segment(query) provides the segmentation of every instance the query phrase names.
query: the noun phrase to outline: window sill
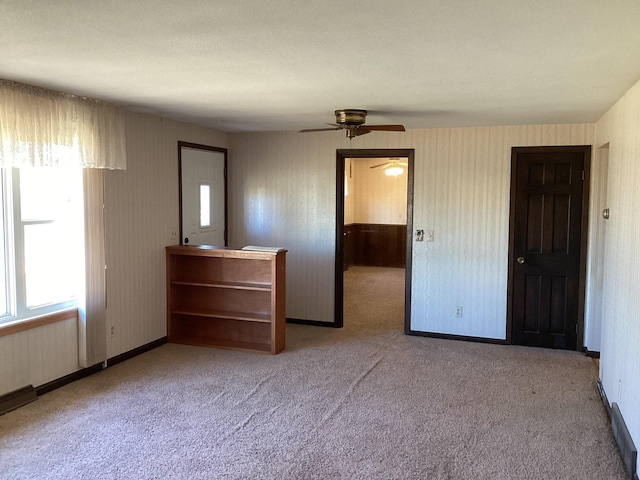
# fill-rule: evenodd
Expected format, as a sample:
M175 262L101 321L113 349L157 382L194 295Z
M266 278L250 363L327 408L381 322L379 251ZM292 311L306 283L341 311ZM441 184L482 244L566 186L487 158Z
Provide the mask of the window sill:
M6 336L47 325L73 318L77 318L78 314L77 308L73 308L65 311L53 313L30 319L15 322L5 325L0 325L0 337Z

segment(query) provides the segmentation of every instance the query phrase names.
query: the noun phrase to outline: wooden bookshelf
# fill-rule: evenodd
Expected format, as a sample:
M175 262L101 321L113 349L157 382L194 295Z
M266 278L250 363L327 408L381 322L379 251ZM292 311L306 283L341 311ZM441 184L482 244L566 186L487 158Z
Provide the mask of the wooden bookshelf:
M238 250L205 246L166 246L167 268L167 333L169 342L277 354L285 348L285 249L252 250Z

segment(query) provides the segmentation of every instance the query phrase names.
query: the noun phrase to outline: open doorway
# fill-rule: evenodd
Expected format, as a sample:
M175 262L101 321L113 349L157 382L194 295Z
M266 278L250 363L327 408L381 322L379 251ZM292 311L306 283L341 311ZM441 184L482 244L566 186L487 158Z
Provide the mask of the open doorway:
M399 329L410 330L410 322L413 190L413 173L414 153L413 149L382 149L378 150L337 150L336 219L336 258L335 327L341 327L350 321L349 316L357 316L360 322L364 318L397 320Z

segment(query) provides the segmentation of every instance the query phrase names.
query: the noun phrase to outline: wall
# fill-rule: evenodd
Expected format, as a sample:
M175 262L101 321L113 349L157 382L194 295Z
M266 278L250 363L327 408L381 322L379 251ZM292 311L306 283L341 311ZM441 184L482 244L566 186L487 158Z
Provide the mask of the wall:
M150 342L166 335L165 298L165 246L178 243L178 238L172 239L170 232L179 228L178 140L226 148L229 140L227 134L147 115L129 113L126 118L128 170L105 172L105 186L106 258L108 267L107 282L107 331L114 327L114 336L107 335L107 354L109 358Z
M229 135L148 115L127 112L126 117L127 150L128 160L127 171L105 171L105 206L107 278L107 357L110 358L160 338L166 335L165 298L165 246L179 242L171 239L170 230L179 228L177 140L227 148ZM38 386L78 370L78 327L76 319L37 328L0 338L0 395L30 384ZM112 338L108 332L113 325L115 334Z
M407 198L407 173L394 177L385 175L383 167L375 168L369 168L384 163L386 159L375 158L373 159L350 159L352 164L351 193L354 211L352 223L393 224L406 224ZM345 215L348 209L345 204Z
M435 231L435 243L414 243L412 327L416 330L504 340L506 338L508 246L511 150L513 146L572 145L592 144L594 132L593 125L550 125L491 127L429 130L422 145L425 150L422 161L416 161L414 227ZM455 318L456 306L463 306L463 318Z
M28 385L39 386L78 370L78 321L74 317L60 322L5 336L0 337L0 396Z
M172 243L170 231L178 226L178 183L177 140L230 148L229 197L230 245L261 244L288 247L287 317L333 322L336 148L415 148L414 228L435 230L435 243L414 243L412 325L414 330L496 338L505 338L510 158L511 146L533 145L593 144L595 126L591 124L432 129L415 129L404 133L380 132L350 141L340 132L309 134L285 133L227 134L140 114L127 114L128 170L105 173L107 284L107 330L114 326L114 337L107 336L107 357L112 357L166 335L164 247ZM623 400L625 417L638 418L629 412L631 398L639 393L622 365L640 334L626 313L634 311L632 289L638 279L625 252L633 252L640 236L633 206L639 204L634 184L638 181L637 153L637 88L598 123L598 144L611 137L610 182L617 187L612 195L613 231L607 233L607 292L615 292L615 301L607 300L605 316L615 319L612 332L603 337L603 375L608 393ZM73 371L69 356L77 358L77 326L68 322L1 338L0 359L3 378L10 378L1 394L30 383L45 383ZM31 373L22 370L21 354L36 358ZM454 309L464 305L464 318L454 318ZM615 219L624 219L625 230ZM615 352L620 344L625 351Z
M601 379L609 401L617 402L636 446L640 446L640 382L637 377L640 370L640 297L637 292L640 281L640 269L637 254L640 249L640 190L638 186L640 182L640 81L597 122L597 147L609 143L608 196L608 206L612 215L606 223L605 235L603 289L603 321L601 355Z
M345 161L345 192L348 192L348 195L345 195L344 206L344 224L349 225L355 223L355 210L356 206L354 184L354 170L356 159L351 159L347 158Z
M334 132L324 132L316 134L301 134L289 132L234 134L231 138L229 169L229 245L237 247L252 244L287 248L287 317L332 322L334 313L334 282L336 187L336 148L349 148L348 140Z
M602 215L603 210L608 207L608 197L607 193L608 181L608 145L596 148L592 155L590 194L589 229L589 246L587 268L587 277L585 311L585 316L590 327L585 332L584 346L591 352L601 352L601 334L603 314L603 285L605 240L606 226L608 222Z
M414 189L414 229L435 230L435 242L413 243L412 329L420 331L504 339L506 332L506 309L510 160L511 146L593 144L595 126L586 124L466 128L414 129L405 133L379 132L349 141L342 132L305 134L289 133L236 134L232 136L230 174L231 241L236 244L264 244L288 247L287 317L332 322L334 286L336 149L415 148ZM455 319L455 306L464 306L464 317Z

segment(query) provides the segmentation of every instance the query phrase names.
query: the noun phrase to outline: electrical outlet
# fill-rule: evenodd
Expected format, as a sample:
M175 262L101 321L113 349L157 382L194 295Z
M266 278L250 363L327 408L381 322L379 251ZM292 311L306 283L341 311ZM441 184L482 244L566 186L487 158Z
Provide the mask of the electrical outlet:
M463 316L463 308L462 306L458 306L457 308L456 306L455 316L460 318L461 317Z
M171 244L174 244L178 242L178 229L175 227L173 227L169 229L169 240Z
M110 329L110 337L114 337L115 333L115 326L111 326Z
M426 233L425 238L427 242L434 242L434 231L432 230L427 230Z

